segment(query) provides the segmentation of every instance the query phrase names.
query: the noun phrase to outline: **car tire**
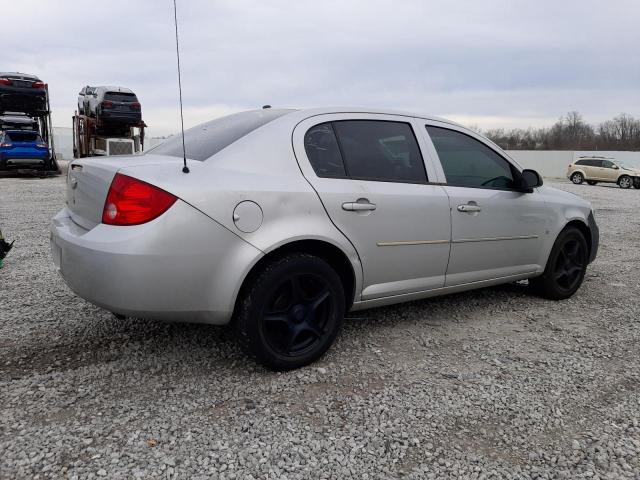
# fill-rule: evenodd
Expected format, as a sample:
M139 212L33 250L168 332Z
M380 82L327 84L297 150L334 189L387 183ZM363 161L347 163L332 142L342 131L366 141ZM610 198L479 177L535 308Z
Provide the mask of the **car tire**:
M243 350L267 368L278 371L290 370L310 364L322 356L330 347L339 333L344 319L345 305L344 289L340 278L333 268L321 258L303 253L292 253L271 260L256 274L251 277L241 293L234 314L233 324L239 343Z
M574 172L570 177L571 182L577 185L582 184L584 180L584 175L580 172Z
M634 177L633 182L633 187L636 189L640 189L640 177Z
M617 182L618 186L623 189L628 189L632 187L633 182L632 178L627 175L624 175L620 176Z
M591 180L587 180L587 184L593 186L597 184L599 182Z
M580 287L584 279L589 256L587 241L581 231L574 227L566 227L558 236L553 246L544 271L541 276L529 280L529 287L538 295L551 300L561 300L571 297Z

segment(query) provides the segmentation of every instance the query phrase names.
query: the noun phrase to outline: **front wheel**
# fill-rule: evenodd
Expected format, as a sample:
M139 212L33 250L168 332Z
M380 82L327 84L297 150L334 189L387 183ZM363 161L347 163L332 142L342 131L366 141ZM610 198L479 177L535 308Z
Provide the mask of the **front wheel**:
M577 185L580 184L582 184L584 180L584 178L583 174L579 172L576 172L572 174L570 178L573 183Z
M345 300L343 287L339 276L324 259L303 253L293 253L272 260L252 279L241 295L233 321L241 347L266 367L275 370L290 370L310 364L323 355L335 340L342 325L345 311Z
M597 184L598 183L597 181L589 180L587 182L588 185L593 186Z
M583 281L588 261L588 247L584 236L581 231L573 227L568 227L561 232L555 242L548 259L544 272L541 276L529 280L529 285L535 293L547 299L560 300L571 297L579 288Z
M622 175L618 180L618 183L619 187L623 189L627 189L631 188L633 182L632 181L631 177L630 177L626 175Z
M640 177L635 177L633 183L634 188L639 189L640 189Z

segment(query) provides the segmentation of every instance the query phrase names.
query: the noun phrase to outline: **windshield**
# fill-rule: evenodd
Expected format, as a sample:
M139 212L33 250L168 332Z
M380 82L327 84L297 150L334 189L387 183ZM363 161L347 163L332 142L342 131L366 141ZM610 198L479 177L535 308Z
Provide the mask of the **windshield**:
M186 130L184 136L186 157L193 160L204 161L241 138L260 127L294 110L280 109L262 109L242 112L222 117ZM147 153L172 156L182 158L183 154L182 145L182 139L180 134L176 134L159 145L151 149Z

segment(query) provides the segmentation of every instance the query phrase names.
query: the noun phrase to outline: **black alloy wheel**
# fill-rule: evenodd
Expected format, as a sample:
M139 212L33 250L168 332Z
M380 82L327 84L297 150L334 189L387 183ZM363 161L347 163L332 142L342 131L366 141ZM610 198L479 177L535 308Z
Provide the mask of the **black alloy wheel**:
M588 246L584 236L581 231L574 227L567 227L559 234L548 258L544 273L540 276L529 280L529 284L535 293L545 298L556 300L569 298L580 288L585 276L589 255Z
M243 288L233 321L241 347L265 366L274 370L289 370L312 363L325 353L334 341L342 325L345 309L344 291L341 279L332 267L323 259L304 253L292 253L270 260Z

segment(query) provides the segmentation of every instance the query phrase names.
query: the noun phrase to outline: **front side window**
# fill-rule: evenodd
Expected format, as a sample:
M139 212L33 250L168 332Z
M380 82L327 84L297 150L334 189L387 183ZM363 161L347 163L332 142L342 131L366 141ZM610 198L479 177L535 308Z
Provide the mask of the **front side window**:
M348 176L355 179L415 183L427 183L427 177L422 156L410 124L401 122L366 120L333 121L333 127L338 140Z
M447 180L447 185L480 188L509 189L516 187L514 167L500 155L481 142L463 133L445 128L430 126L426 127L437 152Z
M607 168L613 169L615 164L611 161L607 160L603 160L602 163L602 167Z

